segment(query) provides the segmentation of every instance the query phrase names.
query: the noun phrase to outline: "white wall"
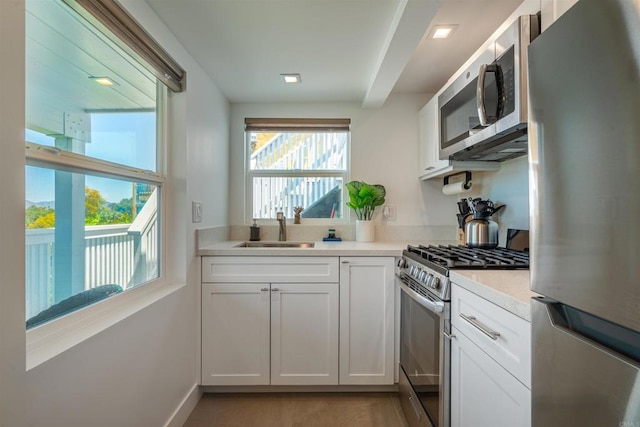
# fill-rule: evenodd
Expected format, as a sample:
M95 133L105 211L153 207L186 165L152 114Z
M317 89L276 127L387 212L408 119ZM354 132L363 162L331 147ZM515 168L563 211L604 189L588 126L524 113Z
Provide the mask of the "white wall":
M440 202L436 204L430 203L427 195L440 192L443 184L443 179L432 179L423 182L422 193L424 200L422 207L422 214L425 218L425 223L429 223L429 218L434 217L440 218L443 223L450 220L452 224L457 224L456 215L458 211L457 203L460 199L481 197L493 201L496 206L506 204L507 206L491 218L499 224L499 246L505 246L507 229L511 228L529 230L528 175L528 169L527 156L507 161L502 163L500 170L493 172L472 172L473 191L459 195L439 196Z
M506 233L508 228L529 230L529 205L528 192L529 188L528 171L528 160L527 155L510 161L503 162L499 171L493 172L483 172L481 178L481 197L490 199L497 205L503 204L507 205L495 219L499 224L499 245L504 247L506 240Z
M188 71L187 93L171 95L170 151L169 165L172 212L164 219L169 222L168 236L171 247L167 268L171 281L188 282L186 286L87 340L29 371L25 371L24 231L24 0L2 0L0 4L0 54L3 59L0 69L0 121L2 152L0 159L0 330L0 426L160 426L165 424L186 397L193 396L198 376L198 274L194 248L194 225L190 223L190 199L201 200L205 206L203 226L227 225L228 166L228 136L229 106L217 87L179 44L145 3L137 0L120 0L134 16Z
M244 153L244 117L335 117L351 119L351 178L385 186L387 193L386 204L397 208L397 221L382 221L380 209L376 212L375 222L389 228L436 226L455 226L455 216L443 215L440 206L449 200L443 196L437 183L423 183L418 180L418 111L426 103L427 94L393 94L381 109L364 109L357 103L271 104L232 104L231 109L230 206L229 217L232 225L245 224L244 197L245 174ZM450 238L456 238L452 232Z

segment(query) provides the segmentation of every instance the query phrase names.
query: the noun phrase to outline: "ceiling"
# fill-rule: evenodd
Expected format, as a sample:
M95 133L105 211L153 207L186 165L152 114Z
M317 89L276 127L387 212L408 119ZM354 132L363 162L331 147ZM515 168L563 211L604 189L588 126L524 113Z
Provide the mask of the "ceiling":
M390 93L436 93L447 80L517 7L523 0L146 0L232 103L323 102L360 102L365 107L381 107ZM457 28L448 40L434 40L428 37L434 25L457 24ZM285 84L279 75L283 73L299 73L302 77L302 84Z
M65 114L82 114L92 111L137 110L152 109L156 107L156 79L154 75L141 67L123 51L103 36L98 30L87 24L83 18L73 12L62 2L40 1L27 1L26 6L25 22L26 28L26 112L27 128L50 135L65 134ZM100 86L93 77L108 76L115 84L110 87Z

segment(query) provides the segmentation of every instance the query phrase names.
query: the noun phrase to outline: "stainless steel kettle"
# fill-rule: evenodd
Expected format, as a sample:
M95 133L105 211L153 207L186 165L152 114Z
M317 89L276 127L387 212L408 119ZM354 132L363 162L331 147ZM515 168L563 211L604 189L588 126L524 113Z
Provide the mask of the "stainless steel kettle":
M498 224L489 218L507 205L502 205L496 208L493 203L489 200L474 199L469 201L470 210L473 214L473 218L465 224L465 243L467 247L473 248L492 249L498 247Z
M467 247L474 248L492 249L498 247L498 224L493 220L486 218L475 218L467 222L465 226L465 243Z

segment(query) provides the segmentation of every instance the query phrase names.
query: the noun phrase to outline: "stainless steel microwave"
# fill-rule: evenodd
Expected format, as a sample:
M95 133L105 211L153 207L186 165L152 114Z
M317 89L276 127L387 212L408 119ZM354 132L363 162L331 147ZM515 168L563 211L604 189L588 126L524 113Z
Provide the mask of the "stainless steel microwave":
M524 155L528 152L527 123L527 47L540 32L540 24L539 15L526 15L520 17L469 67L441 93L438 99L440 131L440 159L484 161L502 161Z

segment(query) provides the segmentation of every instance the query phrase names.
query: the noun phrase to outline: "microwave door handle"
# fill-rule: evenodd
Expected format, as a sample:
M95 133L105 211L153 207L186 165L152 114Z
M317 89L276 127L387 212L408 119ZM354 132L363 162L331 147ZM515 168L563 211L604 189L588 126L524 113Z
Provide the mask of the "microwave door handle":
M501 114L504 104L504 86L501 68L499 65L494 63L489 65L483 63L480 67L477 83L477 87L476 96L479 121L482 126L488 126L497 121ZM494 73L496 83L498 104L496 109L495 116L487 116L485 100L485 77L488 72Z
M502 72L502 67L498 62L491 66L493 67L495 75L497 92L498 100L498 104L496 110L496 121L502 118L505 102L506 104L506 91L503 73Z
M483 63L480 67L479 74L477 80L477 89L476 94L477 106L477 110L479 118L479 121L482 126L488 126L489 124L487 117L485 103L484 101L485 97L485 79L487 71L488 65Z

